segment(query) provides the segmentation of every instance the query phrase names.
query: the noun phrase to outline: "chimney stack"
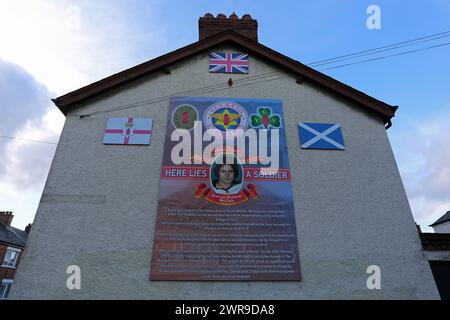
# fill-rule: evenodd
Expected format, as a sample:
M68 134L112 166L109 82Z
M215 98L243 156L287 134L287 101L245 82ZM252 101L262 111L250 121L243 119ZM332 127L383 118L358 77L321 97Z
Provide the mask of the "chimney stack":
M416 228L419 234L423 232L422 231L420 225L416 223Z
M30 222L25 228L25 232L29 233L31 231L32 225Z
M14 216L13 217L12 212L8 211L1 211L0 214L0 221L4 223L5 225L10 226Z
M257 20L253 19L249 14L244 14L240 20L234 12L228 18L223 14L219 14L215 17L209 13L205 14L205 16L199 18L199 39L201 40L221 32L225 30L232 30L245 36L255 41L258 41L258 34L257 36L258 25Z

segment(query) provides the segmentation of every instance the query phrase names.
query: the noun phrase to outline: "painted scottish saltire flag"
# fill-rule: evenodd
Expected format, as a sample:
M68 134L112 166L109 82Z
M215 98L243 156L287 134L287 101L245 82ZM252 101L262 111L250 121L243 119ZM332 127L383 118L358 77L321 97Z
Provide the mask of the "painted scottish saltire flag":
M307 123L299 122L299 132L301 148L306 149L322 149L341 150L345 149L344 141L341 128L339 124L311 123Z
M152 130L153 120L149 118L133 118L110 118L105 129L103 143L106 144L135 145L149 145L151 137Z
M237 53L223 52L211 52L209 55L209 71L212 73L226 73L247 74L249 70L249 63L248 54Z

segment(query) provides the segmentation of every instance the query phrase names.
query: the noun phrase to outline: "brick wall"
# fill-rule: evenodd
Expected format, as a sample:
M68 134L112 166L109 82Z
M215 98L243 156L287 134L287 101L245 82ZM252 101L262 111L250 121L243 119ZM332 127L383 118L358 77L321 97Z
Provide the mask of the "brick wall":
M246 14L240 19L234 13L227 18L224 14L220 14L216 17L208 13L204 17L200 17L199 22L199 39L201 40L213 35L221 32L225 30L232 30L245 36L255 41L258 41L258 25L257 20L253 19L250 15Z
M3 263L4 259L8 246L9 245L5 245L1 244L0 245L0 284L3 279L14 279L15 274L16 270L17 267L20 262L22 251L20 254L18 260L16 264L16 268L9 268L1 267Z

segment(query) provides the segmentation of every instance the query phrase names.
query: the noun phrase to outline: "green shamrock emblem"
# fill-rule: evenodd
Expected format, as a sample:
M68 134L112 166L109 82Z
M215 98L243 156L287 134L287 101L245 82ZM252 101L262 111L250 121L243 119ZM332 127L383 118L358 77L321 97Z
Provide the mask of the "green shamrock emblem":
M280 127L280 116L278 115L271 115L273 111L269 108L259 108L258 111L259 115L255 114L251 115L251 125L256 128L262 126L266 129L270 126L277 128Z

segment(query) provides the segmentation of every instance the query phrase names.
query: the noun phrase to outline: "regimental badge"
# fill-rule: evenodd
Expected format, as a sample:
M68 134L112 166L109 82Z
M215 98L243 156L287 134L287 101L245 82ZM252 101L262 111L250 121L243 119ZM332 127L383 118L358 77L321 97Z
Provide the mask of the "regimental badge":
M208 108L205 113L203 121L206 129L217 129L222 131L239 129L246 130L248 125L248 115L246 111L243 107L236 103L232 102L217 102Z
M272 113L272 109L267 107L260 107L262 108L258 108L258 114L252 114L251 117L251 126L254 128L262 128L267 129L270 127L275 128L279 128L281 125L281 120L280 116Z
M172 114L172 122L173 126L177 129L183 129L190 130L194 127L195 121L198 121L199 117L197 109L193 105L183 104L175 108Z

